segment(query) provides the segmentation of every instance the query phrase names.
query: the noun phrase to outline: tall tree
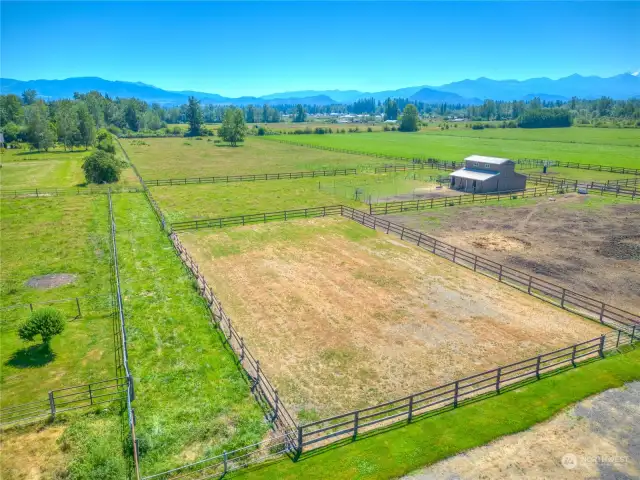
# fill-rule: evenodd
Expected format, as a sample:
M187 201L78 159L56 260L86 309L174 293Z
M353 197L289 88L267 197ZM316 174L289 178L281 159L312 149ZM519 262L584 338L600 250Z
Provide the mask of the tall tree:
M385 102L385 118L388 120L397 120L399 109L398 105L396 101L392 99L387 99Z
M95 142L96 134L95 122L89 111L87 106L84 102L80 102L77 108L78 130L81 142L85 147L86 149Z
M0 126L3 126L10 122L17 124L21 123L23 119L24 113L20 99L15 95L9 94L7 95L0 96Z
M37 98L37 94L36 90L32 89L26 89L22 94L22 100L25 105L31 105L35 103Z
M59 104L55 116L58 138L59 141L63 143L65 150L68 148L73 146L74 138L78 133L78 118L75 111L74 101L66 100L59 101Z
M404 108L400 126L398 130L406 132L411 132L418 131L419 127L419 116L417 108L413 104L408 104Z
M201 129L203 122L203 115L202 111L200 107L200 102L194 97L189 97L188 100L187 110L186 111L187 121L189 124L189 135L194 136L200 135Z
M303 122L306 120L306 113L304 108L302 104L297 104L295 108L295 112L293 121L298 123Z
M247 128L244 119L243 111L239 108L231 107L226 110L224 116L222 124L218 131L218 135L225 141L229 143L234 147L238 145L236 144L243 141L246 134Z
M27 130L26 132L29 143L37 149L46 151L54 145L56 137L56 133L50 122L47 105L44 102L40 101L28 107L25 111L25 115Z

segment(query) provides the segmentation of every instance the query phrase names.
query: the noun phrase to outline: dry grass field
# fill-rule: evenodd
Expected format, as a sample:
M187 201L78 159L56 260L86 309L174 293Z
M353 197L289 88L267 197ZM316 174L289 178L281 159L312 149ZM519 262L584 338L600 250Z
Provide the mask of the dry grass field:
M573 315L381 233L373 231L340 217L244 227L221 231L201 231L181 234L181 239L198 262L237 328L298 419L307 420L342 412L398 397L484 370L595 337L607 331L604 327Z
M491 207L475 206L415 212L387 216L393 221L430 234L441 240L505 264L594 297L635 313L640 312L640 210L640 203L588 195L568 194L551 199L545 198L509 201Z

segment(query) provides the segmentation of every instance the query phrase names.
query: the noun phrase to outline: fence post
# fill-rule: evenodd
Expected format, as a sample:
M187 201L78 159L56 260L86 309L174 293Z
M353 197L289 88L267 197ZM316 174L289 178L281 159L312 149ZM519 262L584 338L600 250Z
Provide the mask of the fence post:
M256 378L253 385L251 389L252 392L254 392L256 387L258 386L260 379L260 367L259 360L256 360Z
M605 335L601 335L599 349L599 356L602 358L604 358L604 349L605 339Z
M297 440L298 444L297 445L296 460L298 459L302 452L303 446L303 439L302 426L298 426L298 431Z
M408 419L408 423L411 423L413 415L413 409L414 397L412 394L409 399L409 406Z
M562 290L561 307L564 308L564 304L566 292L566 290L564 287Z
M33 304L29 303L31 304L29 304L31 312L33 312Z
M600 322L603 323L603 320L605 308L606 306L604 302L603 302L601 307L600 316Z
M618 332L616 344L616 350L618 347L620 342L621 332L619 329Z
M274 414L272 420L273 421L275 421L277 419L279 411L279 397L277 389L275 389L275 403Z
M475 272L477 269L477 263L478 257L476 254L474 257L473 271Z
M532 277L533 276L529 276L528 285L528 291L527 289L528 294L531 294Z
M53 391L49 391L48 393L50 408L51 415L52 419L55 419L56 411L54 396Z
M500 391L500 384L502 367L499 367L497 371L496 382L496 391L499 395Z
M500 266L499 273L499 277L498 281L501 282L502 280L503 269L503 265L501 263Z
M455 263L457 249L458 248L454 247L453 254L452 262Z
M245 349L243 337L241 337L240 339L240 343L241 351L240 356L239 358L241 364L243 360L245 353Z
M356 411L354 414L354 423L353 440L355 440L357 436L358 432L359 415L359 411Z
M630 338L630 343L631 345L634 341L636 328L636 325L634 325L632 329L631 340Z
M457 408L458 404L459 385L459 381L457 381L455 382L454 391L454 400L453 404L454 408Z
M224 472L225 475L228 471L228 459L226 449L223 453Z
M82 317L80 305L78 297L76 297L76 303L77 307L78 317Z
M541 357L543 356L539 355L537 358L536 365L536 371L535 373L538 380L540 379L540 375Z
M576 367L575 361L575 357L576 353L577 345L574 344L572 349L572 353L571 362L574 368L575 367Z

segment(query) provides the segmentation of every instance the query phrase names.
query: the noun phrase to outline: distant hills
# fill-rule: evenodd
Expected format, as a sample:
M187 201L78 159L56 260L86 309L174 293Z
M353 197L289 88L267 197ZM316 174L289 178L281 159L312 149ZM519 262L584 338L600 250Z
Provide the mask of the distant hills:
M135 97L150 103L154 102L164 105L177 105L185 103L189 96L194 96L206 104L260 105L265 104L301 104L329 105L339 103L350 103L363 98L373 98L382 101L388 98L403 98L430 103L480 104L484 99L505 100L530 100L536 96L544 100L566 100L574 96L591 99L607 96L617 99L640 98L640 75L627 73L611 77L583 76L576 74L555 80L543 77L524 80L494 80L483 77L473 80L468 79L439 86L424 85L377 92L363 92L355 90L308 90L276 93L259 97L249 96L235 98L227 97L218 94L194 91L168 91L140 82L109 81L98 77L80 77L61 80L36 80L22 81L0 77L0 89L2 94L12 93L18 95L27 89L35 89L42 98L48 99L71 98L75 92L84 93L95 90L113 97Z

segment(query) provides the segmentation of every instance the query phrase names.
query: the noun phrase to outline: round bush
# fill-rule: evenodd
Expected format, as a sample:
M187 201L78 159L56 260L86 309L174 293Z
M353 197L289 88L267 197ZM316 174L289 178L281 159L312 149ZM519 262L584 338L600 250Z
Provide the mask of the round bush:
M43 344L48 344L52 337L63 332L65 327L65 321L62 313L55 309L50 307L46 307L32 312L29 318L18 330L18 334L21 339L27 341L33 341L36 336L41 335Z

